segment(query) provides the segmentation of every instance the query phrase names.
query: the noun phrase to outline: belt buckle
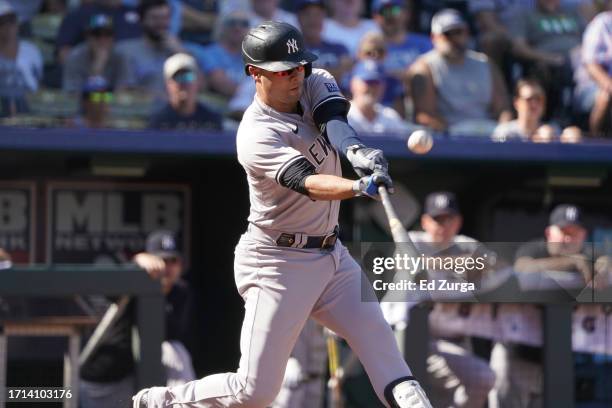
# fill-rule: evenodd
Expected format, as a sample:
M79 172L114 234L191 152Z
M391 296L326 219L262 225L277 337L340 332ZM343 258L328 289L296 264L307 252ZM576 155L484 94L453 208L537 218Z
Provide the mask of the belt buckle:
M323 249L329 249L334 247L337 239L337 231L335 231L330 234L326 235L323 240L321 247Z

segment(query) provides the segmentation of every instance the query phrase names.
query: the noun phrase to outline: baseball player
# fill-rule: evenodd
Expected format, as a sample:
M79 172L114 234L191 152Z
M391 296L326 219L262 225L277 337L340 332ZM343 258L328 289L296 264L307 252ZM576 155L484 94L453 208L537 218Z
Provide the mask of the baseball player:
M248 180L251 205L248 228L235 249L235 279L238 290L245 302L245 313L240 340L241 358L237 372L212 375L177 387L157 387L141 390L134 398L134 407L244 407L263 408L270 405L280 390L287 362L300 331L309 317L343 337L363 363L379 399L388 407L431 407L426 395L411 373L396 345L393 333L384 318L372 290L366 293L371 301L362 300L361 269L337 237L340 200L360 196L377 197L379 184L391 189L392 183L382 151L365 147L345 120L349 104L339 90L334 78L325 70L313 69L311 64L317 57L305 49L302 35L294 26L279 22L266 22L250 30L243 40L242 51L246 74L254 79L256 90L254 100L245 113L237 133L237 154ZM361 179L351 180L341 177L340 155L344 153Z

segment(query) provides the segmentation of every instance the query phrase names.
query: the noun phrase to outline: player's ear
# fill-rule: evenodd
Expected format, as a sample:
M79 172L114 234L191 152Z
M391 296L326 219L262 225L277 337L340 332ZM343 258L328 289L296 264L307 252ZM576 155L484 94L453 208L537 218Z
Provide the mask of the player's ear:
M259 71L256 67L248 65L248 70L249 76L255 77L259 76Z

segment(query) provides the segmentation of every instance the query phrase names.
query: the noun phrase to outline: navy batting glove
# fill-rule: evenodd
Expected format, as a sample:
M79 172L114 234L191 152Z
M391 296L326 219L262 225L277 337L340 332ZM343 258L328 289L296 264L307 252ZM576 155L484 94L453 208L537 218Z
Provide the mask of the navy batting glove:
M381 172L376 172L371 175L363 177L355 181L353 185L353 190L357 196L367 195L371 198L378 200L380 199L378 191L378 187L383 184L388 190L391 194L393 191L393 184L391 179L388 174Z

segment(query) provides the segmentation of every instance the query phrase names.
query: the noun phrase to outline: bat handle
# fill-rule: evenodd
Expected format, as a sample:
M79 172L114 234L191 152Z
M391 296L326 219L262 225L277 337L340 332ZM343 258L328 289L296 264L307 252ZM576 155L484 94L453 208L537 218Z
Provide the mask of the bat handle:
M381 198L381 201L385 210L387 216L389 220L400 220L390 200L390 197L387 188L383 185L378 186L378 187L378 192Z

